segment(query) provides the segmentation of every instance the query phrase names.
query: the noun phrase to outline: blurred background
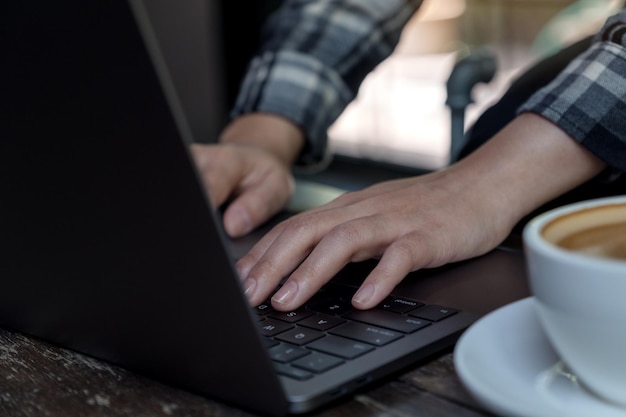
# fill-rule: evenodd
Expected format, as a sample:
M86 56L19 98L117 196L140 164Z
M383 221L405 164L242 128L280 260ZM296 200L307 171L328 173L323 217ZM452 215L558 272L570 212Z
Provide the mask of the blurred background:
M503 93L516 74L535 61L599 30L606 18L624 5L624 1L608 0L425 0L422 7L404 30L400 43L394 53L366 78L355 101L350 105L329 131L331 147L336 155L379 162L396 166L435 170L448 165L450 156L451 124L450 110L446 105L446 82L456 62L477 50L488 51L495 59L497 69L490 83L477 83L472 91L472 103L465 110L463 124L468 127L481 112Z

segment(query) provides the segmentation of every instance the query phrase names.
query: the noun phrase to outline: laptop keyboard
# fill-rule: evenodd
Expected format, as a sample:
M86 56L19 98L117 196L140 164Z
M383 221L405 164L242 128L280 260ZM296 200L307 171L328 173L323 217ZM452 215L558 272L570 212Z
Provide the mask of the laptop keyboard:
M270 355L278 372L282 375L299 380L306 380L355 358L359 357L416 332L457 313L459 310L439 305L428 305L415 300L390 296L375 308L370 310L358 310L353 308L350 301L356 288L330 283L297 311L283 312L274 310L269 302L254 308L259 320L260 331L263 335Z

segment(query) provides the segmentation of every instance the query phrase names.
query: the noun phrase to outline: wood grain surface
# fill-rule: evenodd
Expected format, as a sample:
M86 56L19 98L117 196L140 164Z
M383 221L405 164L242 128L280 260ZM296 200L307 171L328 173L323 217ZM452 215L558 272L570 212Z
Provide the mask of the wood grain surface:
M0 328L0 415L14 417L88 417L92 416L115 417L236 417L253 416L249 412L161 383L99 360ZM451 353L446 353L413 369L344 399L312 414L321 417L396 417L445 416L466 417L490 416L466 392L455 373Z

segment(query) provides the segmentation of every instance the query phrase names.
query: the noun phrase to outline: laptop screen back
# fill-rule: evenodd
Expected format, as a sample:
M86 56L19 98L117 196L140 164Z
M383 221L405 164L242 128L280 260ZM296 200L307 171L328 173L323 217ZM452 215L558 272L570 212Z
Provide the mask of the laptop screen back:
M80 0L42 1L6 0L0 7L0 195L0 283L0 326L16 329L197 391L233 401L245 397L250 407L281 413L287 406L258 336L223 241L222 232L200 184L184 142L192 138L170 80L163 78L167 100L129 5L125 0L87 1ZM151 39L149 20L138 0L132 2L146 36ZM232 323L238 323L239 334L233 339L215 337L231 331ZM167 68L159 67L159 76L167 75ZM153 42L151 52L159 52Z

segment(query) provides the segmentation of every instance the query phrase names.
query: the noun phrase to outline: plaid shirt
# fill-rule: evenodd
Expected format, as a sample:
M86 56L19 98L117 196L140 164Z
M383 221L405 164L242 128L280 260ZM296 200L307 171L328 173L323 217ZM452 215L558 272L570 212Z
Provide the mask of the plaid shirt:
M615 170L626 173L626 10L622 12L608 19L603 28L596 36L593 45L576 59L548 85L537 92L520 108L520 113L525 111L539 114L554 123Z
M420 5L422 0L285 0L283 5L270 18L265 27L262 49L250 64L231 115L233 117L253 111L268 112L281 115L293 121L303 129L307 138L307 145L299 160L299 165L312 165L323 161L326 152L327 130L355 96L359 86L367 74L390 54L398 43L403 27Z

